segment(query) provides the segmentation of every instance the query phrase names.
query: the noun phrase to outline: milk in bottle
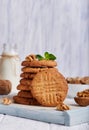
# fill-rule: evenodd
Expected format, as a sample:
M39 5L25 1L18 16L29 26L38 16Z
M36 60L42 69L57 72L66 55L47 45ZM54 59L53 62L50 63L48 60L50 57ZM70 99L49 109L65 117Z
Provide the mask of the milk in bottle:
M19 83L20 77L20 59L18 54L15 50L15 45L13 48L11 45L7 44L3 44L3 51L0 57L0 79L10 80L12 84L12 92L17 92L17 89L16 88Z

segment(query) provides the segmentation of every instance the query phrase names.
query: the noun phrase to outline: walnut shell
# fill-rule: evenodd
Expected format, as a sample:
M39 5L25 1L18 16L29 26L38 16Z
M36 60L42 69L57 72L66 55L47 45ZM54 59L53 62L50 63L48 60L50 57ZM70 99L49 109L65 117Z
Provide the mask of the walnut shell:
M75 102L81 106L88 106L89 104L89 97L74 97Z
M10 81L8 80L0 80L0 95L6 95L10 93L11 91L12 85Z

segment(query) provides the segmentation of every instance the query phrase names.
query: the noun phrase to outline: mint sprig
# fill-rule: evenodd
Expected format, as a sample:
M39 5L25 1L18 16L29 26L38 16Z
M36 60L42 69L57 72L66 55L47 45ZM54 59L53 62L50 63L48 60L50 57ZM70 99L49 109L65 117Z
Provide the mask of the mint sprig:
M41 56L42 55L37 54L36 57L38 60L43 60L45 58Z
M40 60L55 60L56 58L53 54L46 52L44 53L44 57L38 54L36 56L37 59Z

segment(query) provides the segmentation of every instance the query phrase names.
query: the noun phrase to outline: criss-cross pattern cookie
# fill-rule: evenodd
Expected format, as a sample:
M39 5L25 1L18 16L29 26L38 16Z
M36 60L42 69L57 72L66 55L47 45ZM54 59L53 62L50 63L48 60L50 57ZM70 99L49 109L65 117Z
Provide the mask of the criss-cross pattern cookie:
M63 102L67 94L68 88L68 87L67 83L65 79L62 75L63 74L61 74L53 68L54 69L48 69L47 71L43 71L36 74L36 75L32 81L32 85L31 83L32 88L31 91L34 98L36 98L39 103L44 106L56 106L60 103Z
M23 61L21 65L23 66L36 67L56 67L57 66L57 62L52 60L42 60L38 61L40 60L27 61L25 61L27 60Z

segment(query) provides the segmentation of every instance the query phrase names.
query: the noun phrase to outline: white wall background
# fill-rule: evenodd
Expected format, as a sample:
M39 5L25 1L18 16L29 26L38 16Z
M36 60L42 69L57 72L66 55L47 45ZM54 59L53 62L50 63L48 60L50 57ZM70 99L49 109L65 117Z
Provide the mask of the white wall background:
M82 76L89 75L89 0L0 0L0 52L2 52L2 43L6 43L10 44L17 43L18 45L18 51L22 61L24 59L27 54L33 53L37 54L38 53L42 54L46 51L53 53L57 56L58 67L60 72L61 72L66 76Z

